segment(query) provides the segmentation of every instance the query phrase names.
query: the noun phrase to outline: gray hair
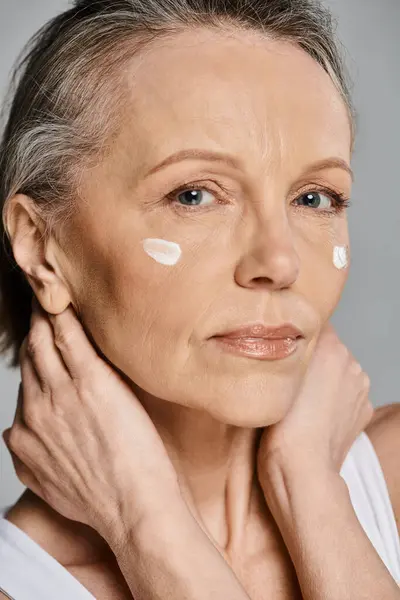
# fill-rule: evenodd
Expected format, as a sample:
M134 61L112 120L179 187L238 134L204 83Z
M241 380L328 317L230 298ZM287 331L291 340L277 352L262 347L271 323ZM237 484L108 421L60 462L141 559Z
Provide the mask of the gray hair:
M270 37L293 42L303 49L322 66L331 78L348 108L354 139L354 115L346 72L339 42L335 36L335 23L329 11L316 0L81 0L72 7L46 23L28 42L14 66L10 88L9 114L5 124L0 147L0 205L2 210L0 258L0 351L13 350L12 367L19 364L19 349L29 330L32 290L22 271L14 260L5 218L9 200L17 193L25 194L32 199L45 225L45 236L56 233L55 226L70 215L78 196L79 181L86 169L102 160L118 130L127 87L124 77L124 65L154 39L171 36L183 29L201 27L225 28L230 27L255 31Z

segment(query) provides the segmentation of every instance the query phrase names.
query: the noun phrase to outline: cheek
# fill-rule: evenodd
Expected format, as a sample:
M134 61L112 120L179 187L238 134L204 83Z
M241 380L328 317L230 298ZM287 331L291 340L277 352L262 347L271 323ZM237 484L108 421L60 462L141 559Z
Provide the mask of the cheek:
M347 269L338 269L332 265L332 251L331 253L330 268L320 272L320 276L314 280L311 290L311 297L310 302L313 302L320 315L322 323L326 322L333 314L340 300L348 275Z
M108 254L102 253L101 257L91 255L88 259L90 265L99 265L90 269L90 284L88 277L86 288L83 292L82 316L103 354L118 368L139 385L146 388L152 379L157 379L159 385L177 359L182 364L186 359L189 338L196 308L192 279L182 255L175 265L177 247L171 245L167 247L150 241L146 252L140 240L136 240L113 254L110 248Z
M298 235L298 250L301 261L301 266L299 278L297 284L302 293L320 316L321 323L329 319L333 313L339 301L349 274L350 256L347 222L346 217L338 217L324 223L311 225L310 223L301 230L301 235Z
M94 335L96 342L106 356L117 366L130 374L132 367L153 359L156 369L161 360L173 362L178 358L181 364L185 362L189 339L199 314L205 311L212 289L203 283L209 280L216 268L215 256L222 255L215 252L215 230L225 215L215 215L212 224L208 220L195 217L177 217L169 213L154 212L148 215L134 214L128 217L110 219L100 224L95 219L85 222L86 235L82 235L80 249L82 255L77 262L84 267L78 294L83 318ZM128 360L130 369L123 367Z
M175 386L180 387L183 382L173 381L175 372L182 381L182 373L193 372L195 360L193 351L208 331L208 318L221 308L221 298L226 294L232 279L230 254L219 250L227 248L232 236L231 228L218 227L219 235L215 236L215 227L202 226L198 223L191 236L162 231L162 226L146 232L147 236L123 237L124 245L108 244L107 252L102 251L99 257L91 255L88 259L92 263L98 263L102 266L92 277L94 285L86 296L87 315L86 320L96 335L96 340L104 355L140 387L153 394L165 394Z

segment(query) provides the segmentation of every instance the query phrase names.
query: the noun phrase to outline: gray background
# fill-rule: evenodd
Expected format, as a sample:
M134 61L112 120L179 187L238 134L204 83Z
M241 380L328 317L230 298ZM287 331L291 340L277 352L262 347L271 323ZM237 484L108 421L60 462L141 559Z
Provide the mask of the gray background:
M349 216L352 251L351 275L333 320L339 334L371 378L371 399L375 406L398 402L398 375L400 367L400 334L399 311L400 291L399 248L398 244L400 227L399 168L400 119L398 115L400 100L400 0L329 0L329 4L339 20L339 36L347 49L348 66L354 83L354 98L358 113L358 136L353 163L356 176ZM65 0L0 0L0 97L3 98L11 66L24 43L46 20L67 7L69 2ZM14 416L18 384L20 380L19 371L7 369L4 360L0 365L0 431L11 425ZM24 489L15 475L11 459L2 439L0 437L0 507L13 503Z

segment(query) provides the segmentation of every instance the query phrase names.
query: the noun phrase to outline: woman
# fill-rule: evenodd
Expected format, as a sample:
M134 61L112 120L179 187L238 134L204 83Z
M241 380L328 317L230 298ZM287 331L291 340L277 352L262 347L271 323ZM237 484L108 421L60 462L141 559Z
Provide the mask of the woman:
M385 406L385 419L376 420L368 396L368 378L328 325L346 282L349 260L346 209L351 190L352 108L328 13L310 0L257 2L104 0L80 2L45 26L34 42L15 93L1 149L1 192L5 241L1 272L4 349L13 349L13 366L21 365L22 382L14 425L4 435L18 474L28 490L2 519L0 589L14 600L53 598L171 598L290 599L399 598L400 554L393 510L377 456L364 431L379 433L381 455L390 456L397 449L393 428L397 411ZM385 477L395 485L396 470L385 461ZM40 303L30 317L32 296ZM368 519L368 510L377 509L376 521Z

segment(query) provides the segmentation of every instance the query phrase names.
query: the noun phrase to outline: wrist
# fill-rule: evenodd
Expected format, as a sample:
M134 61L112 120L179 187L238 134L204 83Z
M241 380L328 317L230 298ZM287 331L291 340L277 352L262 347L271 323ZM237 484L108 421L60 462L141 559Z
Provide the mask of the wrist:
M277 453L264 469L260 478L260 483L266 499L275 518L284 519L293 517L297 506L309 506L307 502L322 496L326 499L329 495L334 496L338 494L348 495L348 488L340 474L328 465L324 463L317 457L299 453L294 457Z
M139 548L148 540L156 537L161 540L173 538L173 529L178 527L189 518L189 512L186 504L180 494L162 496L162 501L150 502L140 511L135 503L129 503L120 508L116 516L103 526L101 534L115 553L121 548L125 547L128 542L130 546Z
M296 448L295 452L286 450L279 448L275 448L267 457L259 467L259 474L260 482L269 487L275 484L283 477L287 480L293 481L294 485L308 480L313 481L316 479L323 480L334 480L340 475L329 462L322 457L315 454L310 451Z

